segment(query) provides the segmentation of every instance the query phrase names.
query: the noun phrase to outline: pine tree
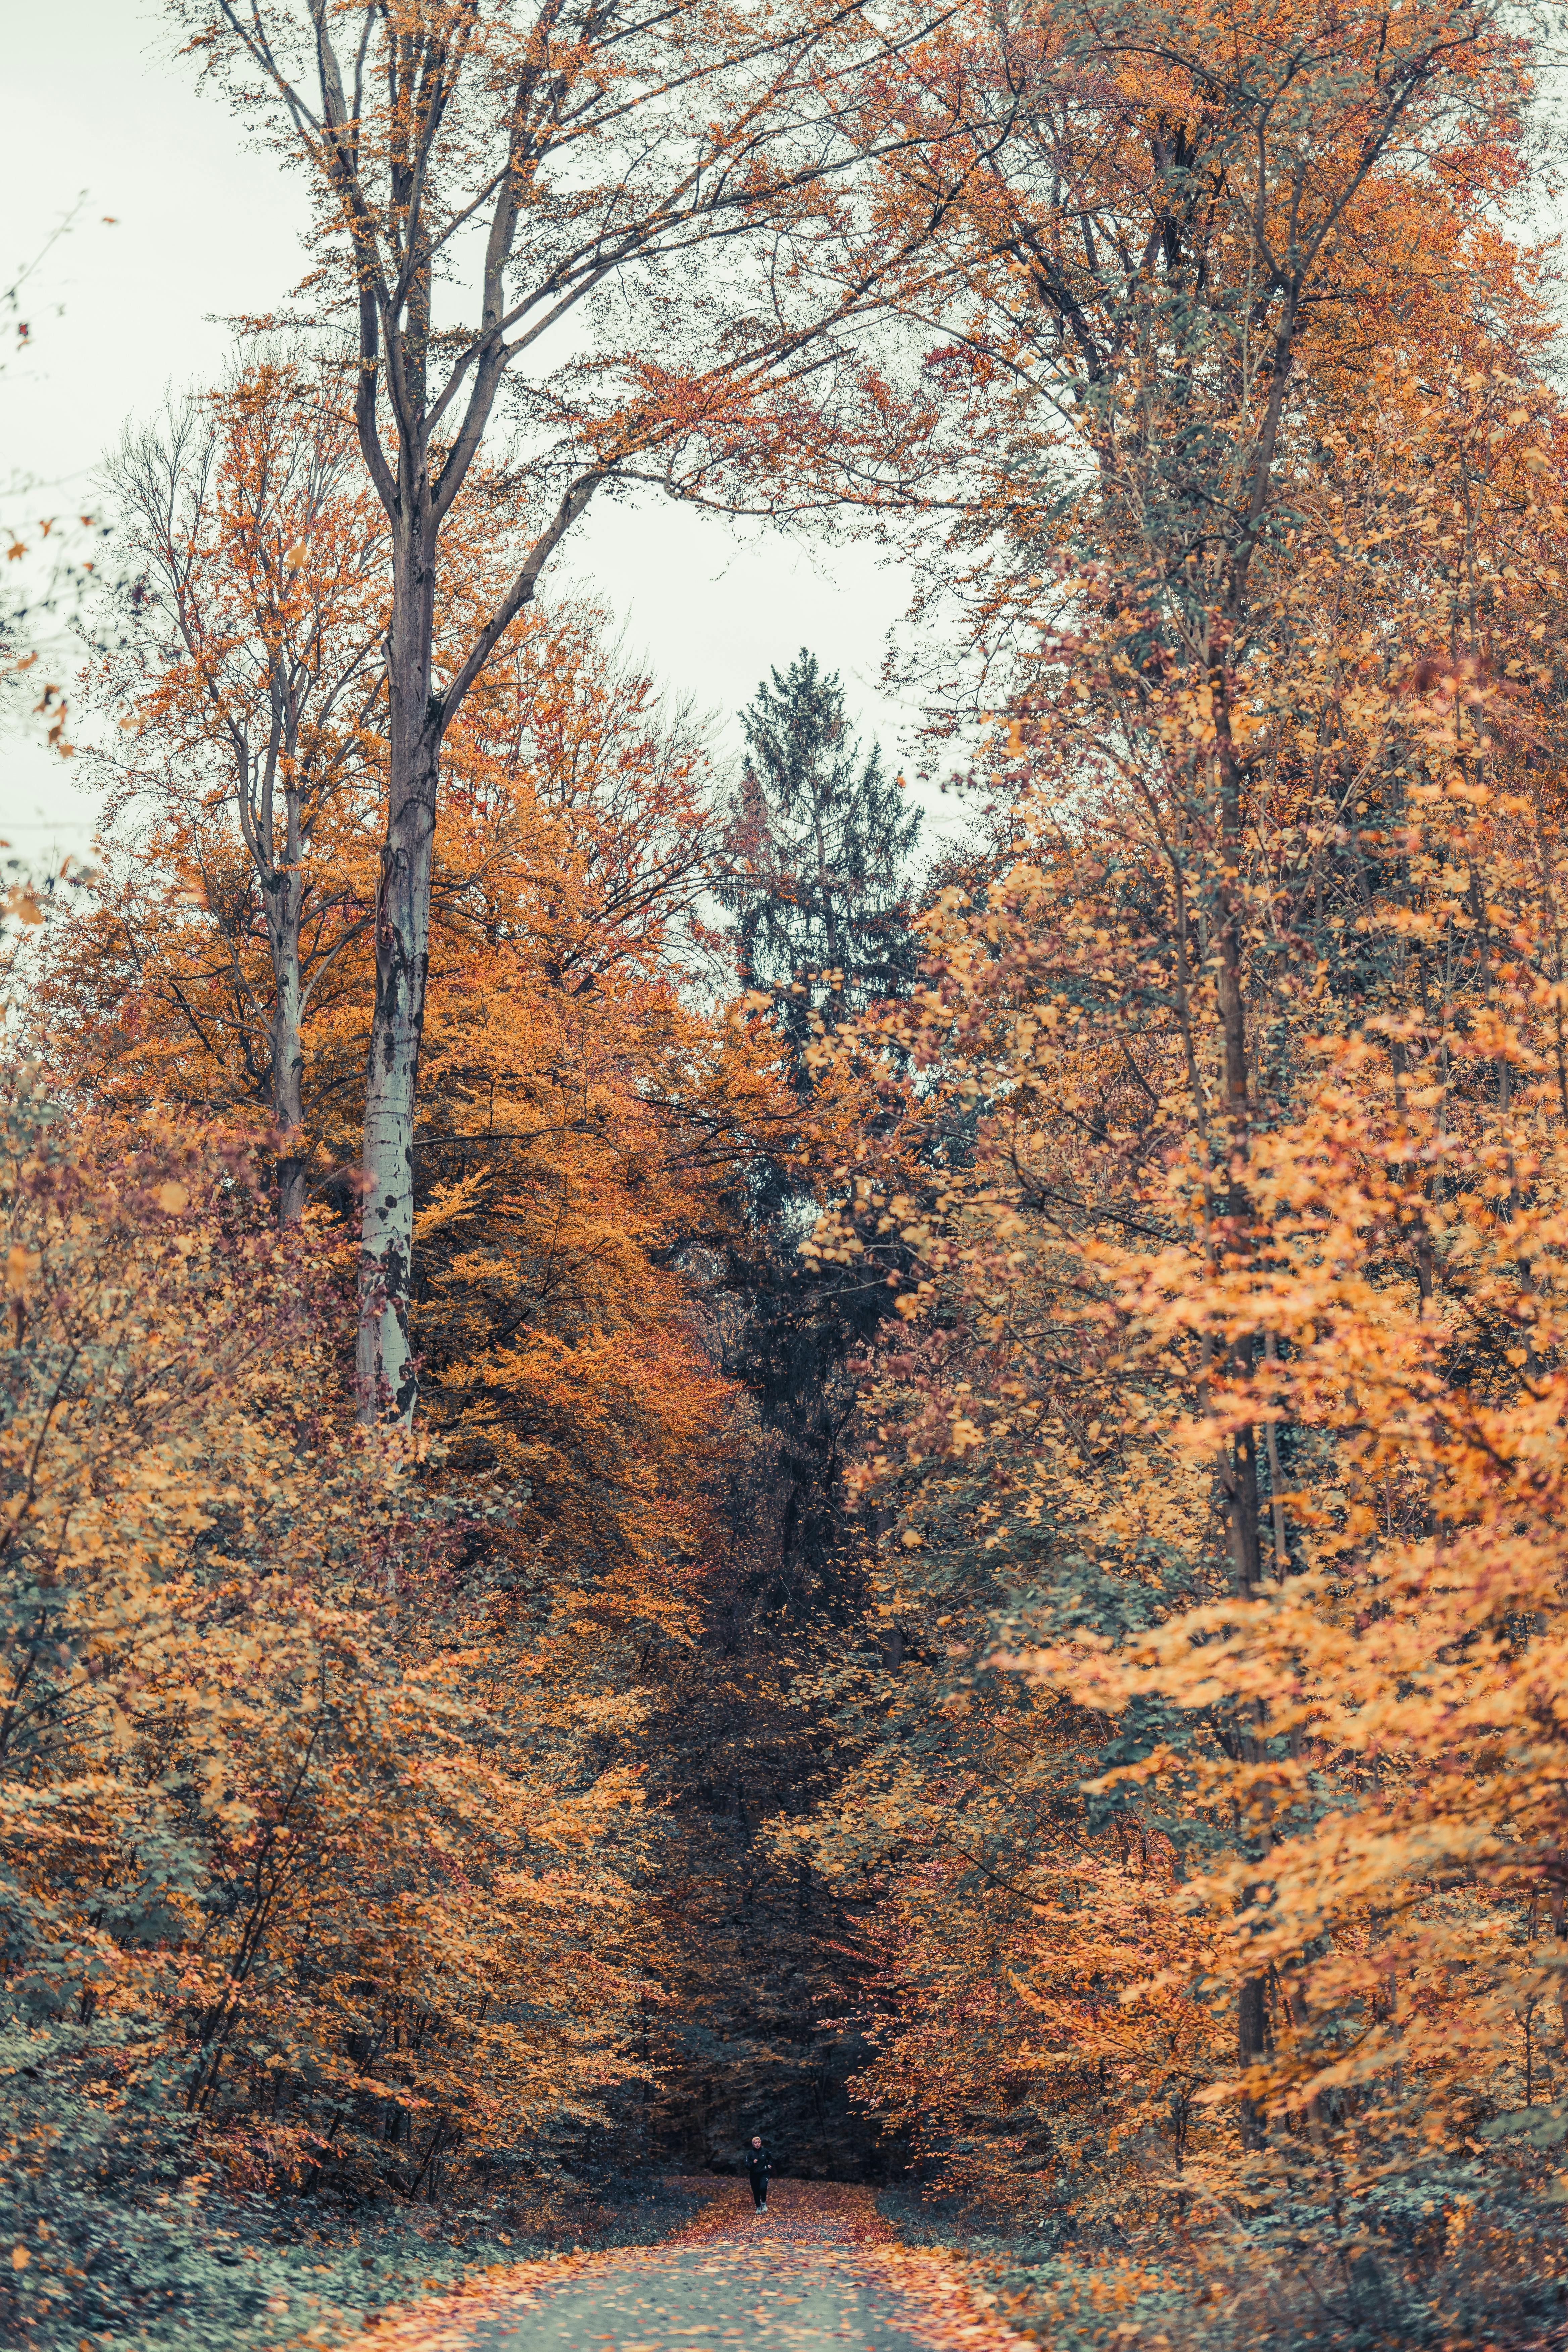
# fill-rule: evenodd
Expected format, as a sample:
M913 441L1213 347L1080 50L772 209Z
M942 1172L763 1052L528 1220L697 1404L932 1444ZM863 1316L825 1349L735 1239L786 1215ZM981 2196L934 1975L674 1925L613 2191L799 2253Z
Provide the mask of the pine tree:
M804 648L783 675L774 667L741 716L749 754L722 837L727 860L717 895L732 917L738 969L744 986L778 994L781 1021L795 1050L803 1091L808 1083L804 1055L815 1013L829 1027L878 999L903 993L917 964L907 877L921 828L921 812L904 806L899 780L887 776L878 747L864 754L847 716L841 682Z
M910 875L921 823L873 746L865 751L848 719L841 681L804 647L783 673L773 667L741 716L748 756L728 813L716 893L731 917L736 969L743 986L772 994L800 1095L813 1091L808 1050L816 1028L832 1029L879 1000L905 993L920 960L911 921ZM843 1578L845 1535L839 1483L840 1441L855 1392L845 1362L870 1337L891 1303L880 1265L872 1276L806 1265L800 1245L820 1206L794 1163L764 1154L748 1171L750 1244L731 1261L730 1282L746 1307L730 1339L724 1368L757 1399L763 1425L777 1447L776 1601L812 1616Z
M760 1150L746 1170L742 1234L729 1248L723 1283L732 1307L715 1320L721 1370L748 1395L713 1496L717 1518L729 1533L690 1681L674 1685L663 1738L671 1833L668 1874L693 1964L677 1999L655 2133L668 2157L728 2163L754 2123L787 2151L790 2170L862 2176L881 2163L875 2130L853 2106L847 2084L866 2054L835 2022L864 2003L856 1905L791 1852L790 1832L832 1797L837 1770L820 1684L864 1610L865 1538L845 1510L841 1446L856 1397L848 1360L871 1340L893 1301L883 1269L818 1267L802 1253L819 1203L798 1158ZM841 683L804 649L783 674L774 668L741 717L749 755L727 814L718 885L742 984L773 996L794 1083L804 1099L815 1089L807 1053L816 1022L828 1029L879 1000L905 992L918 963L906 878L921 825L874 749L863 751L847 718Z

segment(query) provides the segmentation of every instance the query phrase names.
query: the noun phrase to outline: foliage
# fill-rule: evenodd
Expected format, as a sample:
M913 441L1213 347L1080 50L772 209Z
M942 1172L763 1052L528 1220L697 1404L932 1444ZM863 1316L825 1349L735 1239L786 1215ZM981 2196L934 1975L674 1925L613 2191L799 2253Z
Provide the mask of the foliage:
M804 1051L815 1027L832 1026L877 1000L902 992L914 972L916 946L909 924L910 868L921 827L921 811L901 805L900 781L886 777L876 747L861 761L837 674L823 675L814 656L804 648L783 675L773 669L741 718L748 752L725 828L717 895L731 916L735 959L742 987L773 992L804 1084L809 1082Z
M216 2166L235 2180L312 2179L416 2192L447 2159L539 2161L548 2133L594 2118L642 1971L625 1932L638 1832L635 1780L587 1761L583 1727L551 1737L519 1673L500 1710L487 1703L502 1635L486 1578L456 1575L451 1535L420 1505L411 1466L331 1434L335 1368L314 1310L310 1264L254 1229L235 1154L153 1129L72 1140L25 1094L9 1106L5 1177L12 1330L6 1365L5 1997L16 2025L69 2021L71 2074L109 2110L184 2116L168 2163Z
M528 2263L565 2267L584 2245L643 2244L688 2221L700 2198L665 2183L603 2196L528 2190L442 2206L341 2208L256 2191L236 2193L180 2166L178 2119L168 2117L160 2134L147 2110L113 2118L70 2084L72 2028L34 2029L3 2049L11 2144L22 2158L8 2164L0 2219L0 2240L9 2250L0 2279L6 2324L17 2340L79 2342L83 2329L137 2346L250 2347L267 2352L281 2342L333 2342L433 2292L450 2294Z
M1350 2346L1515 2341L1557 2319L1568 2086L1568 1633L1562 1575L1568 1276L1563 453L1548 264L1510 225L1533 198L1529 26L1484 5L1050 0L1028 12L580 20L546 99L525 10L367 18L353 113L321 27L294 69L290 10L200 24L202 53L294 142L318 188L321 298L358 308L358 360L256 336L225 387L128 441L118 463L136 581L94 691L124 726L100 876L56 894L15 1013L37 1056L5 1095L0 1830L18 2310L118 2325L167 2241L156 2200L536 2200L675 2150L718 2164L758 2125L801 2171L912 2169L1046 2340ZM933 729L964 730L987 814L909 908L918 821L809 654L759 689L727 806L693 716L625 659L596 605L536 601L545 565L592 497L647 478L693 497L919 501ZM479 462L507 368L592 296L591 333L522 380L508 464ZM429 291L481 209L490 219L478 326L435 334Z
M1543 2317L1562 2075L1556 1450L1561 1157L1557 681L1538 653L1560 596L1559 414L1529 359L1545 334L1532 273L1479 200L1506 198L1517 167L1505 89L1518 60L1477 18L1426 20L1385 80L1382 25L1291 26L1241 11L1176 26L1143 13L1089 28L1067 9L1044 19L1042 56L1105 78L1026 134L1056 142L1055 214L1026 177L988 187L967 249L975 335L954 371L1000 364L1001 315L1073 394L1077 465L1024 429L992 445L1009 502L979 629L1024 624L992 757L1014 783L1011 866L942 889L923 918L925 986L857 1041L862 1058L887 1040L921 1075L899 1129L871 1121L816 1245L837 1264L902 1240L907 1331L863 1365L861 1491L891 1518L867 1643L836 1677L840 1727L863 1759L807 1843L841 1882L877 1888L882 1997L863 2089L947 2183L1092 2252L1133 2231L1274 2280L1244 2325L1300 2341L1405 2341ZM1146 297L1119 310L1105 260L1150 214Z

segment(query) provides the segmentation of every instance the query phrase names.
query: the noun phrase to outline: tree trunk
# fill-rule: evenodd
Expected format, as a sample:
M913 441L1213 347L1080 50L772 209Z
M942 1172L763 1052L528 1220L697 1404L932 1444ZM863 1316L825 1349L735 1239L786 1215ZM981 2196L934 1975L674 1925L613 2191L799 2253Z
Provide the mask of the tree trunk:
M1218 848L1220 869L1215 940L1217 951L1216 990L1223 1037L1227 1165L1225 1196L1227 1249L1235 1253L1251 1226L1253 1212L1246 1175L1252 1111L1247 1058L1245 981L1244 912L1239 874L1243 856L1243 779L1229 725L1228 682L1221 664L1214 665L1209 680L1215 721L1219 794ZM1233 1571L1238 1598L1254 1598L1262 1576L1256 1427L1247 1424L1235 1433L1225 1479ZM1236 1370L1249 1378L1254 1367L1254 1344L1249 1337L1236 1352Z
M1267 2052L1266 1986L1263 1978L1252 1977L1243 1980L1238 1996L1237 2021L1238 2032L1237 2048L1238 2065L1245 2069L1261 2062ZM1242 2099L1240 2123L1243 2147L1254 2151L1263 2145L1264 2132L1262 2113L1249 2096Z
M273 1108L278 1137L278 1219L282 1227L299 1223L307 1194L308 1165L302 1118L302 1051L300 1034L302 996L296 929L292 953L278 980L272 1049Z
M419 528L399 535L395 560L393 625L388 642L390 725L387 830L375 911L375 993L369 1054L363 1154L363 1178L356 1370L362 1420L410 1423L418 1398L418 1376L409 1335L414 1233L414 1121L429 956L430 889L443 714L429 694L434 634L434 531L422 517Z
M1237 1597L1248 1601L1256 1597L1261 1580L1262 1562L1260 1534L1261 1511L1258 1473L1257 1434L1255 1425L1247 1424L1234 1433L1226 1481L1230 1545ZM1248 1375L1252 1370L1252 1349L1249 1341L1237 1351L1240 1360L1237 1369Z
M1226 1124L1226 1244L1231 1253L1252 1242L1253 1209L1246 1172L1252 1116L1246 1020L1244 910L1240 877L1243 854L1243 778L1229 729L1228 682L1218 665L1210 677L1215 714L1220 792L1217 996L1223 1034ZM1261 1580L1260 1510L1256 1426L1248 1423L1234 1433L1224 1480L1236 1596L1246 1602L1256 1598ZM1237 2005L1237 2062L1244 2069L1262 2061L1268 2033L1264 1980L1248 1976L1240 1984ZM1256 2150L1263 2142L1262 2116L1253 2099L1243 2097L1240 2120L1243 2147ZM1244 1380L1252 1378L1256 1342L1249 1334L1233 1352L1233 1366ZM1242 1734L1242 1752L1254 1759L1263 1752L1255 1738Z
M271 1063L274 1125L278 1132L278 1219L283 1228L299 1223L306 1198L308 1165L302 1111L302 1045L303 992L300 963L300 927L303 890L298 793L290 790L286 796L286 858L283 871L262 878L271 896L270 923L275 992Z

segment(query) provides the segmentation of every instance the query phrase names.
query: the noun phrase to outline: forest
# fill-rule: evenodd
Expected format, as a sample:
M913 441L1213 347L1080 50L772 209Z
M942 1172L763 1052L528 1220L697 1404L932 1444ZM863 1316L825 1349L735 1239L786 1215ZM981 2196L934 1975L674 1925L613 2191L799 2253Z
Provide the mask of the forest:
M91 859L5 869L0 1349L0 2335L17 2346L275 2344L257 2298L202 2333L225 2231L581 2240L664 2179L736 2171L753 2130L795 2178L870 2184L910 2232L963 2247L1042 2345L1185 2352L1568 2343L1568 527L1554 17L1490 0L174 0L182 69L310 194L300 280L235 328L227 370L128 425L78 536L17 520L0 621L10 725L47 731L98 813ZM859 723L831 646L781 644L727 751L712 719L628 649L613 583L562 584L586 513L630 499L656 539L669 501L897 563L910 610L888 662L922 723L897 747Z

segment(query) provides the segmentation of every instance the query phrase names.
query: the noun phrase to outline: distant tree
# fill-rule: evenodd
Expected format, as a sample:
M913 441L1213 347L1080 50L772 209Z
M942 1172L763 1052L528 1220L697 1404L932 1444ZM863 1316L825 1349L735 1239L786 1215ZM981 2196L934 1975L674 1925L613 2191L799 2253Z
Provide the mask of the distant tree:
M317 1034L337 1027L355 987L348 950L369 931L377 885L378 782L385 747L385 644L391 559L381 504L362 477L338 366L304 347L255 345L237 358L217 391L169 401L161 418L127 432L105 468L131 577L116 601L124 628L96 672L96 708L133 721L89 761L103 788L102 856L81 919L58 940L42 1006L62 1055L101 1107L161 1093L201 1118L235 1105L264 1106L276 1129L276 1202L281 1224L300 1219L332 1119L315 1071Z
M909 879L921 817L849 724L840 681L806 651L763 682L742 717L748 755L723 825L718 882L738 979L773 1000L783 1060L813 1139L762 1143L748 1163L714 1328L718 1364L748 1398L716 1463L711 1498L723 1536L690 1668L672 1680L667 1709L650 1718L648 1783L668 1806L667 1898L680 1918L685 1968L665 2032L653 2132L665 2157L689 2164L724 2158L755 2124L791 2150L792 2166L848 2179L877 2169L877 2141L848 2090L867 2053L842 2021L864 2004L858 1904L801 1864L790 1843L793 1828L830 1802L842 1769L821 1699L865 1605L865 1532L845 1511L842 1453L857 1391L847 1366L893 1306L884 1251L848 1266L819 1266L804 1253L825 1181L823 1133L839 1118L830 1084L816 1086L808 1053L816 1025L829 1030L879 1000L905 994L917 965Z
M717 894L731 917L739 974L746 988L775 992L803 1088L808 1084L805 1056L815 1014L830 1027L878 999L903 993L917 966L908 877L921 827L921 812L906 806L899 781L887 775L877 746L865 754L847 719L838 675L822 671L815 656L804 648L783 675L774 667L741 716L749 754L722 837L727 859Z
M816 1029L830 1030L879 1000L904 994L919 963L909 877L921 823L874 746L865 751L847 718L841 681L804 647L784 673L773 667L741 716L748 755L723 827L716 894L731 918L731 942L742 985L773 995L795 1085L802 1097L814 1091L808 1050ZM731 1256L730 1286L745 1305L726 1343L726 1370L752 1393L777 1453L773 1484L778 1524L770 1584L778 1603L815 1616L829 1592L855 1591L858 1573L843 1517L839 1442L855 1397L846 1361L870 1336L891 1303L883 1267L824 1270L803 1258L801 1246L820 1205L798 1156L763 1152L748 1169L747 1243Z

